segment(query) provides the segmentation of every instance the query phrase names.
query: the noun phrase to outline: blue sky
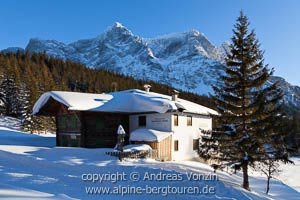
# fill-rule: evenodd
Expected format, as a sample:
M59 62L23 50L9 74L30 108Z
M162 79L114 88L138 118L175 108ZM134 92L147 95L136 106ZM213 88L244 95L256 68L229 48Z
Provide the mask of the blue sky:
M262 49L266 51L264 62L275 68L275 75L281 75L293 84L300 85L299 71L300 65L300 1L296 0L146 0L41 0L7 0L1 1L0 12L0 49L15 46L25 47L29 39L35 37L46 39L53 39L68 43L79 39L95 37L112 25L116 21L120 22L134 33L142 37L154 37L159 35L196 29L205 34L213 44L218 45L224 41L229 40L232 34L232 29L240 10L243 9L250 19L252 28L254 28L262 45Z

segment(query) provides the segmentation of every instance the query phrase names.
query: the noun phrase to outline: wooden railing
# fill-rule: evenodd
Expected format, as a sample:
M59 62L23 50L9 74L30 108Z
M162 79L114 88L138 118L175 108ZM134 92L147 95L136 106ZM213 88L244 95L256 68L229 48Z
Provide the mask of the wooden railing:
M156 150L146 150L142 151L128 152L121 152L117 151L111 152L106 152L107 155L118 157L121 161L123 158L127 158L136 159L145 158L158 159L158 151Z

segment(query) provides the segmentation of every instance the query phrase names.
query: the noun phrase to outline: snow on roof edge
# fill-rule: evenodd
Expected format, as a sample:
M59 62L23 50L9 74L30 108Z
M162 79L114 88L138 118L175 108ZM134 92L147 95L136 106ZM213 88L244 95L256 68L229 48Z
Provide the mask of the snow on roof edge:
M153 92L147 92L142 90L134 89L131 89L122 91L109 93L96 94L88 93L69 92L61 91L50 91L45 93L38 99L33 108L32 114L37 114L40 110L48 101L51 97L57 101L67 106L69 110L87 111L102 112L124 112L131 113L154 112L163 113L180 109L184 108L183 112L206 115L218 115L218 113L214 110L190 101L179 98L177 101L172 101L170 96ZM123 98L136 98L140 104L140 107L138 106L133 107L130 103L132 101L128 100L127 104L118 105L120 104L107 105L110 100L114 100L114 98L120 98L123 102Z
M48 92L47 92L41 95L34 105L32 113L33 115L38 113L42 107L46 104L51 97L57 101L67 106L67 107L71 107L70 106L67 102L60 98L54 93L57 91L50 91Z

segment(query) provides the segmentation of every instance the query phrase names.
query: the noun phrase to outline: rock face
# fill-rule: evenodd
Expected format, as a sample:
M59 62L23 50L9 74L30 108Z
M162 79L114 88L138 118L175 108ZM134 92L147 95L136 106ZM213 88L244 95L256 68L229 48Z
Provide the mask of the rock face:
M45 52L50 56L66 59L82 63L92 68L100 68L122 74L128 75L138 79L151 80L166 84L176 88L200 94L207 94L212 91L211 86L217 82L217 74L222 73L221 66L226 54L229 50L229 43L224 43L219 47L213 45L203 34L196 30L187 31L183 33L171 34L150 39L142 38L134 34L118 22L97 37L90 39L79 40L70 44L66 44L53 40L31 39L26 48L29 52ZM297 86L292 86L282 78L278 77L272 77L271 82L278 81L283 89L285 94L285 102L289 105L300 108L300 88Z
M142 38L136 35L119 23L115 23L113 26L95 38L82 40L67 44L52 40L31 39L26 48L29 52L45 52L50 56L66 59L82 63L92 68L100 68L134 77L138 79L153 80L162 83L167 84L180 89L200 94L206 94L211 91L210 85L216 82L214 76L219 73L224 48L215 47L203 34L195 30L177 34L172 34L150 39Z
M273 76L272 78L271 76L270 82L278 82L280 87L282 90L284 94L283 98L284 104L288 106L290 108L300 111L300 87L292 85L285 80L285 79L281 77Z

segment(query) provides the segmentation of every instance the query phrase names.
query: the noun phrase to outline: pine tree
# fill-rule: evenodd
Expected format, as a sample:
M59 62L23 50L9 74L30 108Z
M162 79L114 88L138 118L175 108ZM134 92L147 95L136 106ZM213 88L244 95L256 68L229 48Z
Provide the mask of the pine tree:
M18 77L19 75L16 71L16 70L15 66L11 66L11 65L8 59L7 59L3 67L4 67L4 73L2 81L0 87L0 91L1 99L2 99L5 106L5 115L10 116L16 117L18 112L17 109L17 86L16 82L18 81Z
M243 173L243 188L250 190L248 174L248 167L267 158L267 153L265 147L266 144L273 144L275 139L280 133L278 128L280 125L280 111L281 107L279 102L282 96L281 90L277 87L277 83L271 84L267 83L273 71L268 68L268 66L264 65L263 53L260 49L260 44L256 37L254 30L248 31L249 24L248 19L241 11L233 30L232 42L230 46L231 51L227 56L223 74L220 78L220 84L213 87L215 94L213 98L216 107L220 115L216 117L218 124L216 130L211 133L209 137L203 137L203 150L200 154L206 154L206 158L212 158L224 163L237 164L241 166ZM284 145L280 139L280 143L276 145L284 152Z
M21 121L23 129L23 130L28 131L30 130L32 121L31 120L31 108L29 103L30 101L30 92L27 85L23 82L19 84L18 89L18 98L17 105L18 113L18 117Z
M296 152L299 152L300 146L300 114L296 111L294 111L292 115L292 120L291 118L288 124L289 128L289 133L290 133L288 137L287 141L292 149L293 150Z

